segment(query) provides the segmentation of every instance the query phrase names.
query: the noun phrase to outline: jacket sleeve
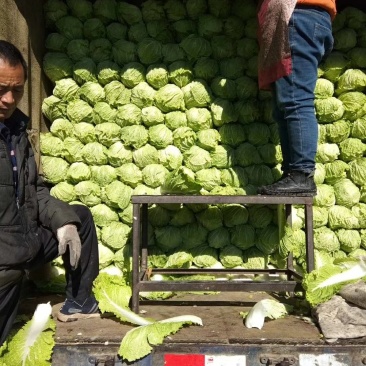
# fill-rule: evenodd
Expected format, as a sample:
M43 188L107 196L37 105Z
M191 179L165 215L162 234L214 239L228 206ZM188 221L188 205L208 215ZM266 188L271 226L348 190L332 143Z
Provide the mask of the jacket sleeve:
M19 170L19 189L21 198L26 200L29 212L39 223L49 228L55 233L62 226L69 223L74 223L79 226L81 223L79 218L69 204L51 196L50 191L46 185L41 174L38 173L37 165L35 160L34 151L28 133L20 136L17 146L17 151Z
M57 229L69 223L73 223L80 227L81 224L80 219L73 209L69 204L58 199L52 196L42 177L39 173L35 158L34 151L38 151L32 145L32 132L26 129L29 122L28 118L24 113L17 109L12 116L12 124L13 128L12 141L15 147L18 170L18 197L20 205L24 206L28 213L29 219L50 228L55 234Z
M73 223L79 227L81 224L79 217L77 216L68 203L62 201L50 195L49 189L45 185L42 177L38 176L37 183L37 197L39 209L39 219L41 223L45 226L49 227L54 233L59 228L66 224Z

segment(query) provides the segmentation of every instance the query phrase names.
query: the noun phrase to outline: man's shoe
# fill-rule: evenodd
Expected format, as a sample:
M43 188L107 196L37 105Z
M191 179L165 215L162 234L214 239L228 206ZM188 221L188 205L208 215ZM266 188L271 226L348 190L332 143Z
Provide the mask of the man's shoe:
M83 319L100 317L100 311L99 313L98 303L95 298L92 296L85 300L82 304L75 302L77 301L66 299L66 300L60 309L57 315L57 320L64 322L68 322L75 321L79 319Z
M262 193L263 189L266 189L264 188L271 186L269 185L265 186L261 186L257 188L257 194L261 194L261 195L263 194L264 196L264 193ZM288 171L284 171L281 176L278 180L278 182L282 180L287 177L289 173Z
M317 192L316 186L314 180L314 172L306 173L298 171L290 171L286 176L282 178L277 182L271 185L263 186L258 189L258 193L262 195L291 196L315 196Z

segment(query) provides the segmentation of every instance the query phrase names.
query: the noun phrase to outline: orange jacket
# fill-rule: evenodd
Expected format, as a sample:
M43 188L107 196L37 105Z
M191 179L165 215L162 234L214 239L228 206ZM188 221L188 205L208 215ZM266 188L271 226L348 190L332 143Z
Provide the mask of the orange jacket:
M330 14L333 20L337 12L336 9L336 0L297 0L298 5L299 4L306 5L310 5L322 7L326 9Z

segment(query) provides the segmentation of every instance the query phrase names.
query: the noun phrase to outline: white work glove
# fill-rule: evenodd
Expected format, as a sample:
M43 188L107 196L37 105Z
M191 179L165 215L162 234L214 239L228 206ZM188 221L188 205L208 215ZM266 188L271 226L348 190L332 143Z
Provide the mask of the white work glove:
M58 249L60 255L65 254L68 246L69 248L70 260L70 264L72 269L76 269L78 265L81 253L81 243L79 235L76 226L72 224L67 224L57 229L57 238L59 242Z

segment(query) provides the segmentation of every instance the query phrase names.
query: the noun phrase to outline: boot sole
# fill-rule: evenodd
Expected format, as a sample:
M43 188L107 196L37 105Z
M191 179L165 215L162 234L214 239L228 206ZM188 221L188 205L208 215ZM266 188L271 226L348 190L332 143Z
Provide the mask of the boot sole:
M99 318L101 318L101 314L99 312L95 313L88 314L78 313L73 314L69 315L58 312L57 317L58 320L62 322L71 322L76 321L80 319Z
M263 192L263 191L259 194L263 195L272 196L283 196L290 197L288 196L303 197L312 197L316 196L316 192L277 192Z

